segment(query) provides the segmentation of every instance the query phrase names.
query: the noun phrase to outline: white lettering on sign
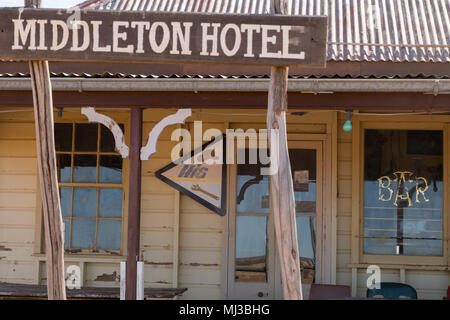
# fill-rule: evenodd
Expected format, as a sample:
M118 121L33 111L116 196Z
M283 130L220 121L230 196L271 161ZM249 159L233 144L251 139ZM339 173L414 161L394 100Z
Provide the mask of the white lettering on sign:
M111 45L106 45L108 46L101 47L99 43L99 30L100 26L102 23L102 21L91 21L91 23L93 26L93 51L96 52L110 52L111 50Z
M170 32L169 28L166 23L162 22L156 22L151 25L149 35L149 40L150 46L155 53L160 53L164 52L168 45L170 40ZM158 33L163 36L162 37L161 41L160 39L159 45L157 42L157 38L156 37Z
M262 52L260 56L260 57L267 58L280 58L281 56L281 51L277 51L276 53L272 52L269 52L268 45L269 43L273 45L275 45L277 41L277 37L272 32L270 37L268 34L270 30L271 31L280 32L280 26L276 25L263 25L261 26L262 30Z
M149 54L192 55L192 30L195 22L133 21L113 21L111 26L97 20L88 21L73 19L64 20L28 19L11 19L14 26L14 39L11 50L49 50L53 52L64 50L75 52L108 52L130 54ZM201 22L200 27L198 55L215 57L220 56L230 57L288 59L305 59L305 51L298 51L301 34L305 32L305 27L301 26L270 24L253 24L219 23Z
M293 27L291 26L281 26L283 41L282 58L300 59L304 59L306 57L305 56L304 52L303 52L296 54L289 53L289 46L292 41L290 40L289 35L289 31L293 29ZM305 28L301 27L294 27L299 31L303 33Z
M222 29L220 38L220 42L222 49L227 56L233 56L236 54L240 47L241 43L241 32L239 28L236 24L226 24L223 29ZM229 49L227 45L226 40L227 34L229 30L234 30L235 37L234 38L234 43L232 49Z
M49 50L56 51L60 50L66 46L69 38L69 30L68 25L64 21L58 20L49 20L52 25L52 31L53 35L57 35L52 38L52 45ZM61 29L62 31L62 35L61 40L58 44L58 30Z
M45 45L45 26L48 22L48 20L37 20L37 22L39 26L39 46L35 49L40 50L48 50L48 49Z
M219 23L201 23L202 29L202 50L199 55L205 55L218 56L219 54L217 50L218 46L217 42L218 34L218 28L219 28L221 24ZM207 49L208 47L208 41L212 41L212 49L209 53ZM213 34L208 34L208 30L212 25L213 30Z
M88 49L90 43L90 39L89 26L87 22L83 21L71 21L72 25L73 35L72 37L73 41L72 46L69 51L84 51ZM83 41L81 45L80 46L79 33L80 25L83 30Z
M120 47L119 44L119 40L126 41L127 39L127 33L123 31L121 32L118 30L122 27L123 28L128 28L129 26L129 22L127 21L114 21L113 24L113 50L114 52L118 52L133 53L134 51L134 47L133 45L129 45L125 47Z
M179 22L172 22L173 31L172 36L173 40L172 45L172 49L169 54L180 54L180 51L178 49L178 43L179 41L182 51L181 49L181 54L185 55L189 55L193 52L190 49L190 28L192 27L193 23L191 22L187 22L183 23L184 30L184 34Z
M25 48L19 44L20 40L25 46L28 38L30 38L30 43L27 50L36 50L35 43L35 37L36 19L28 19L27 22L26 27L24 27L24 19L13 19L12 21L14 24L14 44L12 47L13 50L21 50Z
M255 56L253 52L253 32L260 33L261 27L260 25L250 24L242 24L241 27L241 31L243 32L247 32L247 50L245 54L244 53L244 57L253 57Z
M144 40L143 42L144 36L144 30L149 30L150 28L150 22L142 21L134 21L131 23L131 27L133 28L137 28L137 46L136 53L144 53L143 46Z

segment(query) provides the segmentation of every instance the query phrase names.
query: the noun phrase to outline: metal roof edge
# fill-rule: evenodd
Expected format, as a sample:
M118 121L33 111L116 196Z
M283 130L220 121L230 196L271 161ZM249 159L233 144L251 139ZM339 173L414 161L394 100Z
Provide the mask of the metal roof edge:
M97 63L79 62L75 63L61 62L49 62L52 77L66 77L101 78L105 73L109 79L120 74L119 78L132 78L159 77L166 78L171 76L178 77L196 77L200 78L221 75L228 77L258 77L270 75L270 67L248 66L244 65L218 64L211 65L201 64L150 64ZM426 78L445 79L450 77L450 63L400 62L388 62L380 61L374 62L356 61L328 61L326 68L310 68L299 66L289 66L289 77L336 78L357 78L361 77L380 78ZM4 76L8 78L16 76L21 77L29 73L29 67L27 62L0 62L0 78Z
M214 91L229 92L255 92L268 91L270 79L185 79L161 78L151 79L131 79L127 78L121 79L87 78L51 78L53 91L76 91L80 92L101 91L139 92L152 91L175 91L208 92ZM288 79L288 91L317 94L322 93L345 92L420 92L434 94L450 94L450 79ZM26 91L31 90L31 82L29 78L22 78L11 77L7 78L0 78L0 91Z

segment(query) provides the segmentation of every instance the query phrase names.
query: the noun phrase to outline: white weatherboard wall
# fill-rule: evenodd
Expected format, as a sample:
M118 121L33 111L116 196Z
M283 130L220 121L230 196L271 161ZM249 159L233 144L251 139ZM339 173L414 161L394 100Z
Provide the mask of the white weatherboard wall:
M342 127L346 119L340 116L338 123L338 172L337 205L337 237L336 254L337 258L336 269L337 269L336 280L337 284L351 285L351 270L347 266L351 261L351 241L352 205L352 193L351 195L352 185L352 132L343 132Z
M34 235L37 194L37 165L34 121L30 114L21 114L19 118L17 113L0 114L0 281L6 281L24 283L33 283L35 279L35 260L32 256L33 251L36 244Z
M45 265L45 256L43 249L44 235L41 227L42 223L39 184L37 170L37 165L33 109L26 110L9 108L17 112L0 113L0 280L13 283L46 284ZM86 286L118 286L119 262L123 258L119 256L109 256L105 257L73 255L65 254L65 267L76 265L81 268L82 283ZM70 121L74 120L87 122L85 117L77 112L72 113L64 112L63 118L57 119L55 113L55 121Z
M179 299L220 299L221 289L221 272L222 228L223 218L207 209L188 197L179 193L174 189L155 177L153 173L171 162L170 156L172 148L178 143L170 140L172 131L179 126L175 125L165 129L160 136L157 145L157 152L151 156L150 160L142 162L141 242L141 256L145 264L145 287L171 287L178 282L178 287L184 287L189 288ZM161 119L175 111L171 110L162 112L155 110L144 110L143 145L147 143L148 133L156 123L155 119ZM174 221L179 209L179 238L178 247L174 240L174 234L177 230ZM203 130L213 127L223 129L223 123L203 123ZM178 280L174 271L174 251L178 251ZM191 128L192 122L184 127ZM179 200L179 206L175 205Z
M176 143L169 140L174 126L165 129L159 139L156 154L142 164L141 260L145 262L145 287L185 287L189 289L178 299L220 299L222 292L222 277L225 267L222 263L222 252L223 248L222 234L224 219L155 178L154 172L171 162L170 151ZM45 283L45 255L32 255L40 250L39 202L34 120L31 108L30 112L0 113L0 281L27 283ZM343 132L342 127L346 114L339 114L337 145L337 174L338 180L337 201L336 284L352 285L351 259L351 232L352 202L352 134ZM120 261L126 260L126 250L120 255L104 256L65 254L66 265L75 264L82 267L83 286L112 286L119 287ZM208 114L225 112L240 113L264 113L260 110L228 110L209 109L203 114L196 110L185 126L193 133L193 120L203 120L203 131L213 127L224 130L226 126L230 128L265 128L265 116L225 116ZM444 271L405 270L405 281L417 289L420 299L442 299L449 282L449 273ZM293 133L322 134L327 131L327 125L319 120L327 116L320 112L316 118L287 116L288 132ZM147 142L148 134L157 121L175 110L152 109L144 111L143 145ZM364 269L359 269L357 277L357 296L365 296L367 275ZM382 280L399 282L401 278L400 269L390 270L382 269ZM86 120L80 113L64 111L62 120ZM127 197L128 187L126 182L128 174L126 159L124 165L124 192ZM123 118L127 124L128 112L114 114L113 119ZM124 230L126 231L127 205L124 214ZM173 268L178 256L178 272ZM179 212L179 225L174 219ZM174 241L178 230L178 245ZM125 239L121 247L126 248Z

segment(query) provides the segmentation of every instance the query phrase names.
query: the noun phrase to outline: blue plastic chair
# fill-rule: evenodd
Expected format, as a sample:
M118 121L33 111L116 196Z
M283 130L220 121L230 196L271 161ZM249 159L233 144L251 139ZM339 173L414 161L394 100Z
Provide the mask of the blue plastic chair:
M417 299L417 293L415 289L411 286L406 284L389 282L380 282L380 289L372 288L374 289L367 289L367 298L373 298L376 296L381 296L386 299L400 299L404 297L408 297L411 299Z

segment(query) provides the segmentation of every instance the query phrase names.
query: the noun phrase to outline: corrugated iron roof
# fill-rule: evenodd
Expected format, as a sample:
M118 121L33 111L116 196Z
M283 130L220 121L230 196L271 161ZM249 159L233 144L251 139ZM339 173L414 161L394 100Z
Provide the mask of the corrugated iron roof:
M328 46L327 59L335 61L369 61L418 62L450 62L450 13L450 0L289 0L288 15L325 15L329 17ZM250 14L272 14L271 5L271 0L99 0L95 1L89 0L79 5L86 9L109 10L129 10L183 12L223 13Z
M228 79L232 80L243 79L270 79L270 75L234 75L210 74L206 75L168 74L134 74L106 72L102 73L77 73L55 72L51 72L50 75L53 78L74 78L97 79L177 79ZM289 79L328 79L332 78L337 79L436 79L435 76L420 74L414 75L400 76L396 75L392 76L386 76L365 75L367 76L337 75L333 76L327 75L293 75L289 74ZM27 72L17 72L13 73L0 73L0 78L29 78L30 74ZM449 79L450 75L438 78L442 79Z

